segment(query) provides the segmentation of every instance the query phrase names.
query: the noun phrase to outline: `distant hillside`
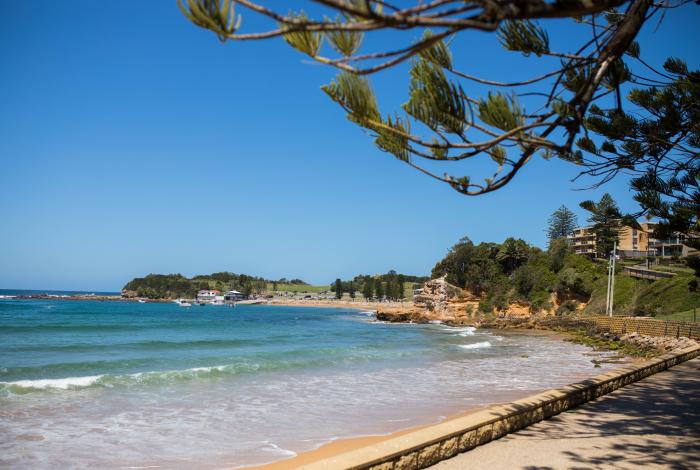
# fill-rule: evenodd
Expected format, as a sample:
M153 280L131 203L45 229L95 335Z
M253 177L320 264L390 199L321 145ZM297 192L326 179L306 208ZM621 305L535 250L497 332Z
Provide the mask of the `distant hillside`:
M189 279L180 274L150 274L144 277L133 279L122 288L123 292L140 297L152 299L194 298L200 289L214 289L223 292L230 290L237 290L247 295L264 292L267 288L268 283L274 282L261 277L225 272L219 272L206 275L198 275ZM305 285L302 280L294 279L295 285Z

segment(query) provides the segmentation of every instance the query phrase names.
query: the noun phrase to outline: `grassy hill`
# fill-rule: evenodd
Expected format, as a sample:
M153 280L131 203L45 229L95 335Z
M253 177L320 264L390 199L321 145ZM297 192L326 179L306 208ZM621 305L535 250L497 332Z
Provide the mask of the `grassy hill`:
M700 308L700 291L690 291L688 285L694 276L686 274L667 279L652 281L633 278L623 274L617 274L615 278L614 311L615 315L639 315L662 316L673 314L677 312L690 311L695 307ZM603 278L597 281L591 296L591 300L585 309L585 313L598 314L604 313L606 303L607 279Z
M309 293L318 293L331 290L329 285L316 285L300 284L278 283L276 285L276 290L274 289L274 285L272 282L268 282L266 287L266 291L270 293L274 291L279 292Z

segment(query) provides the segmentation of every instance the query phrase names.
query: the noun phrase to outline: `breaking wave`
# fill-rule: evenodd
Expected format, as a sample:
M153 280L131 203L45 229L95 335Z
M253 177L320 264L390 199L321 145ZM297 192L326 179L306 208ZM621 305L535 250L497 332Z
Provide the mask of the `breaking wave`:
M260 369L259 364L231 364L206 367L199 367L181 370L159 371L142 372L130 374L118 375L109 374L51 379L22 380L10 382L0 382L0 395L13 394L21 394L45 390L75 390L100 387L109 388L119 386L148 385L200 379L214 378L234 375L247 372L252 372Z

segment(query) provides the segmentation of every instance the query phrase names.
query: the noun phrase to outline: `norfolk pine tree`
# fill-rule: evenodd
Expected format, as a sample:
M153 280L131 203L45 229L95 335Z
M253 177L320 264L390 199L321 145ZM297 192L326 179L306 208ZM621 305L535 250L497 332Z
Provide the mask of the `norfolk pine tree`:
M374 287L372 282L372 278L369 276L365 276L363 288L363 295L367 300L371 300L373 296Z
M573 234L574 230L577 225L577 218L575 214L564 205L553 212L548 221L548 226L547 233L550 245L554 239L564 239Z
M335 296L337 299L341 299L343 295L343 291L342 282L338 277L335 281L334 285L335 291Z
M605 192L598 203L591 201L585 201L579 204L582 208L588 211L591 215L588 221L593 224L591 229L596 237L596 254L600 257L607 257L613 250L614 243L619 242L619 235L623 226L631 226L637 228L641 228L634 217L625 215L624 217L611 195Z
M379 300L381 300L384 296L384 292L383 285L381 279L375 279L374 282L375 293L375 297Z
M700 239L691 236L700 232L698 218L700 214L700 105L700 71L690 71L683 60L668 59L661 70L653 70L655 76L651 86L631 90L628 97L631 106L628 110L592 108L586 121L586 127L605 139L596 144L592 139L580 138L579 146L590 154L595 155L597 163L586 171L606 181L623 171L634 176L631 185L635 192L635 199L643 209L639 214L660 219L652 235L655 239L667 239L675 232L692 235L685 240L689 246L700 249ZM696 268L696 275L700 275L700 259L689 257L689 264Z
M605 109L623 114L623 89L631 84L663 90L670 86L669 81L659 80L656 68L643 59L644 45L634 41L645 24L668 27L662 20L677 8L687 12L697 7L689 0L654 2L650 0L550 1L535 0L487 1L451 0L430 1L414 0L397 7L393 2L366 0L299 0L286 5L264 0L177 0L184 15L195 24L214 32L221 41L241 41L280 38L309 58L340 70L336 78L322 90L346 112L349 119L373 136L376 146L404 163L468 196L491 192L508 184L535 156L560 159L581 166L581 173L606 177L645 165L637 159L614 158L590 151L593 133L607 134L591 118L612 119ZM538 63L539 73L526 77L512 70L513 80L500 81L469 72L469 58L452 55L450 44L489 40L485 33L503 46L505 61L509 53L521 55ZM369 76L408 61L409 65L408 98L399 113L381 112ZM548 23L567 18L587 35L579 44L562 50L556 47L571 34L570 29L551 38ZM269 23L267 30L245 30L241 17L252 14ZM663 187L648 178L638 180L634 188L645 199L649 189L658 194ZM476 158L490 160L493 169L484 173L461 170ZM670 157L661 151L654 156L663 163L669 158L689 159L698 157L687 154ZM664 67L668 77L684 75L681 66ZM386 41L372 42L376 32L389 31ZM451 168L450 174L436 169ZM405 32L414 32L408 40Z

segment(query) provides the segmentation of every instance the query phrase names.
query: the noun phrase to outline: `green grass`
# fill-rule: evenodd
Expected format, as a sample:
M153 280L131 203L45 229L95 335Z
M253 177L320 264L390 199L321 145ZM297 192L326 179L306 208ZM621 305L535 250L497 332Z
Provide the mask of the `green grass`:
M675 265L671 266L667 265L651 265L650 269L658 271L667 272L686 274L694 274L694 270L684 266Z
M656 316L655 319L664 320L675 321L696 322L700 322L700 307L698 307L694 318L694 309L678 312L668 315Z
M321 285L319 286L309 285L283 284L277 283L277 292L286 292L301 293L314 294L326 291L330 292L330 285ZM404 295L405 299L410 300L413 298L413 290L415 283L411 282L406 282L404 285ZM267 283L267 292L273 292L273 283ZM358 298L363 296L359 290L356 294Z
M690 310L695 307L700 307L700 291L691 292L688 286L689 282L695 277L691 275L678 275L672 278L660 280L651 282L640 294L638 300L639 305L644 307L645 313L653 313L659 316L672 314L676 312L684 312Z
M616 314L632 315L637 299L641 291L645 288L648 281L636 279L623 274L617 274L615 277L614 310ZM592 295L590 303L585 307L585 313L597 314L601 314L605 312L607 287L607 277L597 279Z
M615 277L614 315L654 315L658 318L680 312L692 311L693 306L700 308L700 291L691 292L688 287L688 283L695 277L691 275L680 274L672 278L653 281L633 278L619 273ZM590 314L602 314L605 310L607 286L607 279L603 277L596 281L590 302L583 312Z
M308 293L319 293L325 291L330 291L330 285L307 285L289 284L277 283L277 291L280 292ZM272 293L273 289L273 283L267 283L267 291Z

